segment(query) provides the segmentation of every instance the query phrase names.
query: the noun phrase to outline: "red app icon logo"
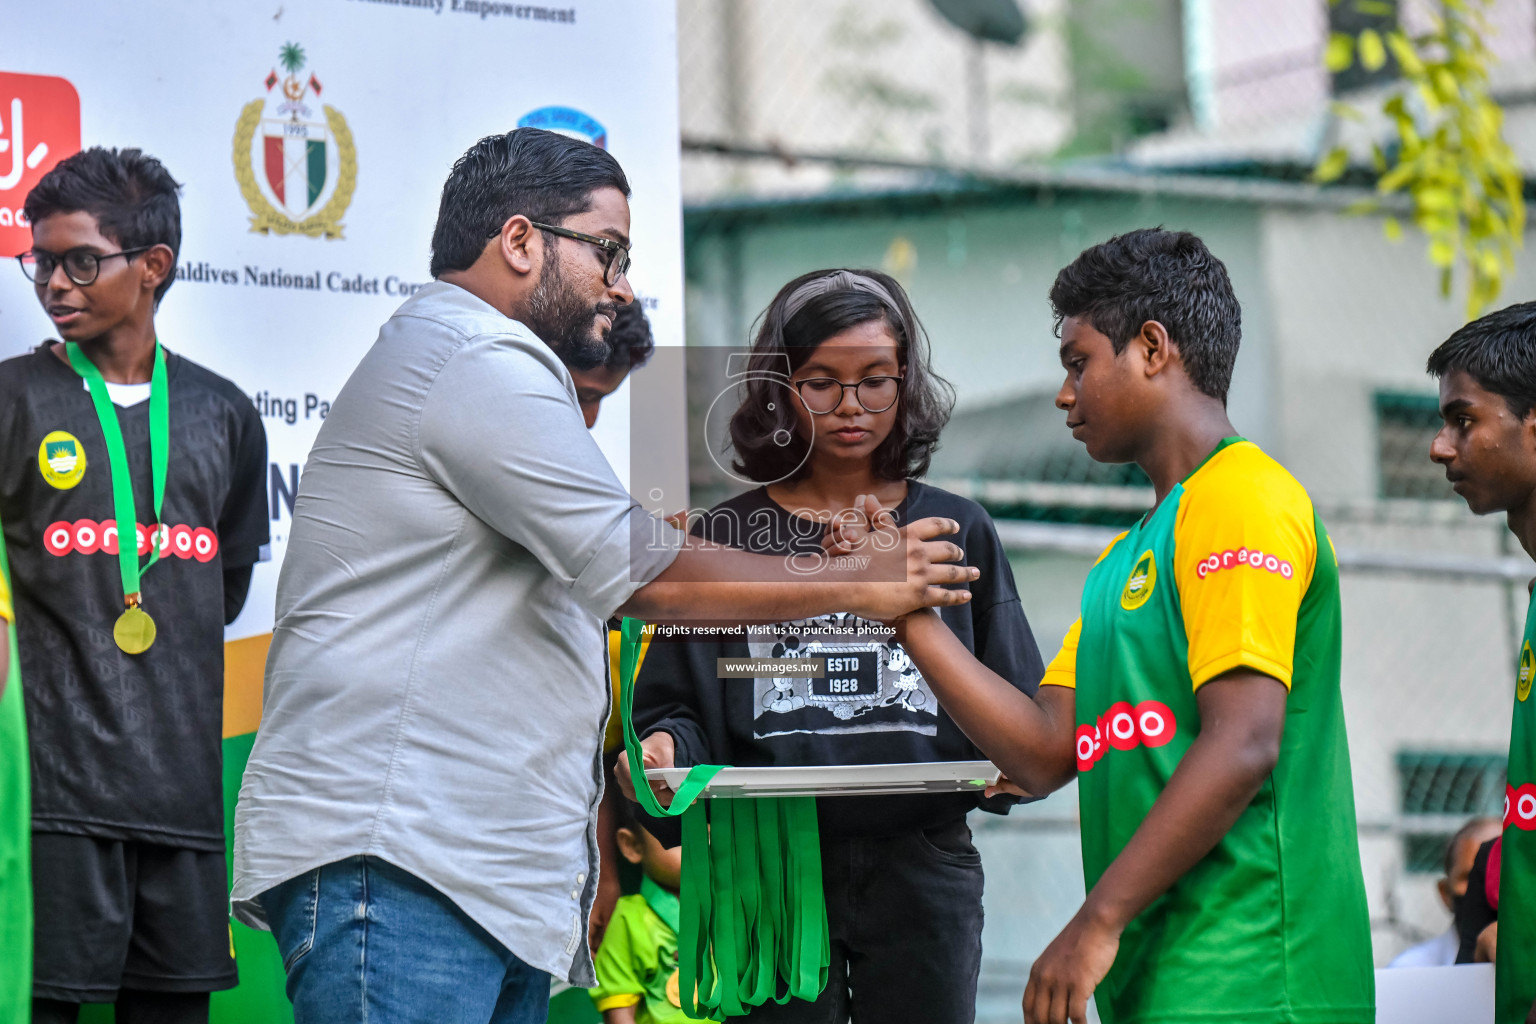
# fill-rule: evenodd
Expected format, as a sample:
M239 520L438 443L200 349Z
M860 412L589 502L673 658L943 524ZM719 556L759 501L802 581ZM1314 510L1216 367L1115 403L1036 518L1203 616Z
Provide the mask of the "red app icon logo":
M30 249L31 233L22 208L27 194L51 168L80 149L81 120L79 95L71 83L59 77L0 72L0 257L10 257Z

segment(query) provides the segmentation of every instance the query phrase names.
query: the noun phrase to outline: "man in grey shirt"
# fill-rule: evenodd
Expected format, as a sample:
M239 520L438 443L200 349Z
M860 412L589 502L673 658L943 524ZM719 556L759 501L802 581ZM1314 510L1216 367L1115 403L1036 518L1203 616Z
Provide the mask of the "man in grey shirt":
M589 144L531 128L483 139L455 164L442 195L429 284L396 311L335 401L305 468L279 587L261 724L237 805L234 911L241 920L275 932L299 1023L422 1021L536 1022L545 1020L550 975L593 985L584 927L596 886L595 814L601 788L600 747L608 706L603 621L616 612L654 619L719 618L779 620L850 609L872 618L892 618L919 606L962 603L970 594L940 586L974 579L955 545L931 539L956 528L946 520L921 521L905 531L905 582L799 582L777 559L703 545L653 521L628 495L587 433L567 368L601 365L616 308L630 300L627 182L616 160Z

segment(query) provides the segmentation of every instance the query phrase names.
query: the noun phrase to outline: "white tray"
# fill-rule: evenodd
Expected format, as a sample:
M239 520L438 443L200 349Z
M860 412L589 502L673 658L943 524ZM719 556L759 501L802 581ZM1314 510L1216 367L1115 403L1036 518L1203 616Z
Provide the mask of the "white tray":
M855 796L960 792L980 792L999 779L999 769L989 761L969 761L839 766L727 767L721 770L701 793L701 798L738 798L804 796ZM647 779L663 782L676 790L689 772L687 768L646 769Z

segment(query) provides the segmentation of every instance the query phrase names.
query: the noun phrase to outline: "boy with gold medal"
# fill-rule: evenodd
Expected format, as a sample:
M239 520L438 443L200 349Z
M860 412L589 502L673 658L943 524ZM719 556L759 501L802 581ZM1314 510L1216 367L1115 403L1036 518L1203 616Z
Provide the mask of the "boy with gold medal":
M210 992L237 982L229 945L222 789L223 628L239 612L268 533L265 438L260 418L240 388L158 344L153 316L174 275L181 234L177 184L157 161L136 150L91 149L66 159L40 181L25 201L34 247L18 259L61 340L0 364L0 446L27 457L0 461L0 510L9 555L32 771L31 808L35 954L31 996L35 1024L74 1022L82 1002L114 1002L120 1021L206 1022Z

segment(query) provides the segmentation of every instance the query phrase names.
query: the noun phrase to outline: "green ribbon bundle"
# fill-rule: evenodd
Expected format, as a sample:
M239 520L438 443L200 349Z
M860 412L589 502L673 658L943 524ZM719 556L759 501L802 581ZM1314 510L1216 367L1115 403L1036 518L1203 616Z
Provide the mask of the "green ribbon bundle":
M783 1004L792 997L815 1001L826 986L830 954L815 803L813 797L697 800L723 765L692 766L668 807L662 807L645 778L641 748L632 723L633 685L639 659L643 622L625 617L622 625L619 667L621 715L632 780L640 805L653 816L682 816L683 854L680 901L679 960L681 1002L688 1017L701 1020L742 1015L770 1000Z

